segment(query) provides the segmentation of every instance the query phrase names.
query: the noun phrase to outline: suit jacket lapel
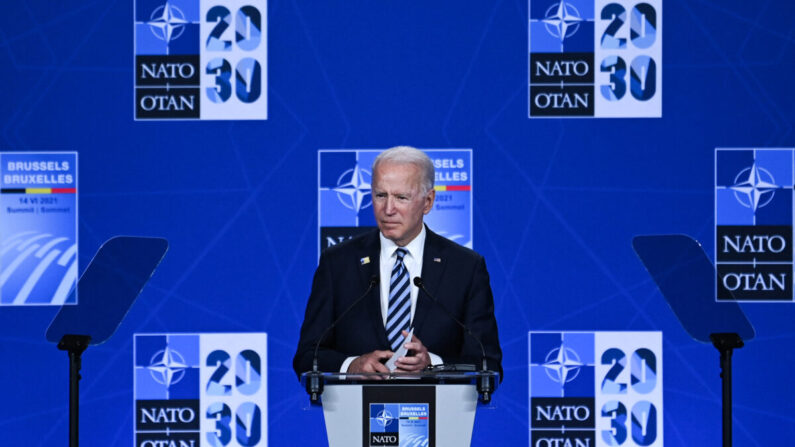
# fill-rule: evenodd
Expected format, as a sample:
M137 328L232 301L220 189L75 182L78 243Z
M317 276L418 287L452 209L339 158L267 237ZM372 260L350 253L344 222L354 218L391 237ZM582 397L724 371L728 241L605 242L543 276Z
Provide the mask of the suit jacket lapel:
M371 278L375 275L380 278L380 240L377 231L372 233L372 237L368 238L361 248L360 252L361 256L360 263L360 290L364 291L369 285ZM365 305L368 310L368 316L378 339L383 346L388 346L388 341L384 325L382 319L380 295L380 282L373 287L365 301ZM369 257L369 262L365 263L363 260Z
M432 232L426 227L426 238L423 257L422 271L421 276L426 289L434 298L438 296L437 292L446 263L442 246L439 241L441 237ZM436 306L428 300L432 299L426 295L421 289L418 295L414 318L413 326L420 337L422 326L428 313Z

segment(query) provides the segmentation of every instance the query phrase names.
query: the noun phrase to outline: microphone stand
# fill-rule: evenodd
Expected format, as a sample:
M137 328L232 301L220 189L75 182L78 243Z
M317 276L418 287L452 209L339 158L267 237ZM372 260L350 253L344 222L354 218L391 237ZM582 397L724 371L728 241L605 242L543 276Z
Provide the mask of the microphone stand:
M477 384L477 389L479 396L479 400L484 404L490 403L493 388L488 372L489 372L485 350L484 346L479 338L474 335L467 326L456 318L451 312L435 299L435 297L425 288L423 280L419 277L414 277L413 284L423 291L433 303L437 306L449 317L454 321L470 336L479 344L482 355L481 369Z
M324 387L322 379L322 374L318 369L318 351L321 343L331 329L335 327L337 323L361 301L364 299L379 282L379 276L375 274L370 277L369 284L365 292L360 296L343 311L321 335L316 343L313 355L312 370L306 383L306 388L307 392L310 396L310 400L311 404L318 404Z

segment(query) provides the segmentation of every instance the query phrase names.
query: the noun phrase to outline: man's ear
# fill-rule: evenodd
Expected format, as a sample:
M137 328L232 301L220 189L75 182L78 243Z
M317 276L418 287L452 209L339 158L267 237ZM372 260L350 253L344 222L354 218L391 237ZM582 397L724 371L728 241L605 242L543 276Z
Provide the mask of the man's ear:
M431 189L431 191L426 195L425 200L425 205L423 209L423 214L428 214L431 210L432 209L435 198L435 189Z

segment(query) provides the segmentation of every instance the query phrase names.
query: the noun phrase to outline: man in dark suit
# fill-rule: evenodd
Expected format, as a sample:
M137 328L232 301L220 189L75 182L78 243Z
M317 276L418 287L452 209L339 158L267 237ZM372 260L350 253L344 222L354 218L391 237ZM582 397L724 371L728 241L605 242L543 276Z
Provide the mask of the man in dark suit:
M502 373L500 348L489 279L483 257L473 251L435 234L423 225L423 216L431 211L435 197L433 164L426 154L414 148L396 147L379 154L373 165L372 193L374 213L379 230L359 236L323 251L315 275L293 364L296 374L311 370L315 345L325 329L369 289L367 295L322 339L318 353L318 370L334 372L389 372L384 364L402 344L409 350L407 355L396 360L396 369L401 372L418 372L430 365L446 363L468 363L480 365L482 356L480 345L454 321L414 284L414 277L421 277L427 291L449 312L467 326L484 345L489 369ZM405 340L410 328L414 329L412 340Z

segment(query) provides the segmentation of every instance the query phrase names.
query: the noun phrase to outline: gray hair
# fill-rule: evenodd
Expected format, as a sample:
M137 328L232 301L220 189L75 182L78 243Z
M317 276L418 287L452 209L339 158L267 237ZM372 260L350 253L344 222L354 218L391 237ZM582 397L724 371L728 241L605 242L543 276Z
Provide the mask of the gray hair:
M373 176L379 164L386 162L398 164L412 164L418 167L422 175L421 182L420 182L424 189L423 194L426 194L433 189L434 185L435 173L433 163L426 153L410 146L397 146L388 149L379 154L374 161L372 167Z

